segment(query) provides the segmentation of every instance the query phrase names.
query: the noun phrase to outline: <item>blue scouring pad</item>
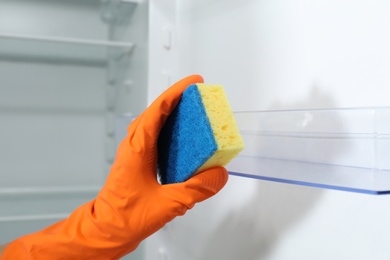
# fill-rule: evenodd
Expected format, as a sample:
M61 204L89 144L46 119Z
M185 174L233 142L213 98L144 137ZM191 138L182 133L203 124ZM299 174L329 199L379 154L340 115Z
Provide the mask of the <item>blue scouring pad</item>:
M189 86L183 93L181 100L173 112L168 118L165 125L162 129L158 141L158 165L160 180L162 184L176 183L185 181L195 174L206 169L219 165L225 165L244 148L244 143L237 127L225 93L221 85L194 84Z

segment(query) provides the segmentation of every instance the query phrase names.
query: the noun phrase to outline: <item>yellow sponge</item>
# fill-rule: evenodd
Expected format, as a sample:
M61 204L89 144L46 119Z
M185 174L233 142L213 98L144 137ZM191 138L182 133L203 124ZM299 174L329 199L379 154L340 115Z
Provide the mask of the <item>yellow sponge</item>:
M238 155L244 148L244 143L237 126L227 97L222 85L215 85L197 84L205 109L208 118L217 144L217 149L213 155L196 171L199 172L217 165L225 165Z
M159 172L162 183L169 183L182 182L199 172L215 166L224 166L240 152L244 147L244 143L237 126L225 92L221 85L210 85L200 83L189 86L183 93L182 98L177 107L169 117L165 125L160 134L158 142L158 160Z

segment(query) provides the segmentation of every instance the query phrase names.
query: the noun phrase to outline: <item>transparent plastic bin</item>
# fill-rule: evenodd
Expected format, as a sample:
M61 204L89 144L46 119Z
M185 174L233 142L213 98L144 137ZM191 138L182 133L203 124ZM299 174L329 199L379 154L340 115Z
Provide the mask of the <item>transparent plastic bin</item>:
M384 107L369 108L310 110L261 111L255 112L236 112L235 117L246 146L240 155L226 166L230 174L244 177L295 184L377 195L390 193L390 108Z

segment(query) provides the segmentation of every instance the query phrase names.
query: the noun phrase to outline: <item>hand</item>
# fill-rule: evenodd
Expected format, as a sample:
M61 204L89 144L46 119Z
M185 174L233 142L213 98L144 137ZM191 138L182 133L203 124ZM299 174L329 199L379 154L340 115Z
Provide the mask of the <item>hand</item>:
M127 137L122 141L118 149L116 157L105 184L96 199L79 207L67 218L39 232L22 237L10 243L6 248L1 259L107 259L118 259L132 251L147 237L161 228L168 222L177 216L182 215L196 203L204 200L216 194L225 184L228 178L227 171L222 167L216 167L196 175L185 182L176 184L160 185L157 180L157 141L159 133L169 115L180 100L182 92L191 84L203 82L202 76L193 75L176 83L165 92L134 121L129 125Z

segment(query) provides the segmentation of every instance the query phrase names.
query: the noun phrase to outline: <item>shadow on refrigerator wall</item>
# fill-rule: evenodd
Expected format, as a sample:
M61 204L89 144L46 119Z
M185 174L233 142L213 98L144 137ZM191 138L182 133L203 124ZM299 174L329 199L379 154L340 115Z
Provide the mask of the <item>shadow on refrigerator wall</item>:
M290 229L304 220L316 206L322 195L324 190L316 188L279 183L270 185L270 182L258 181L255 191L249 199L243 205L233 209L227 213L208 240L209 242L199 258L200 259L206 259L211 257L214 259L245 259L249 260L262 259L266 259L278 246L278 242L288 233ZM335 107L335 103L331 97L314 86L306 99L291 104L275 103L269 110L283 109L286 107L293 108L311 107L320 108L330 108ZM330 150L327 146L323 152L329 161L347 151L347 149ZM343 122L337 121L338 125L337 128L342 130ZM238 197L240 193L240 187L235 187Z

